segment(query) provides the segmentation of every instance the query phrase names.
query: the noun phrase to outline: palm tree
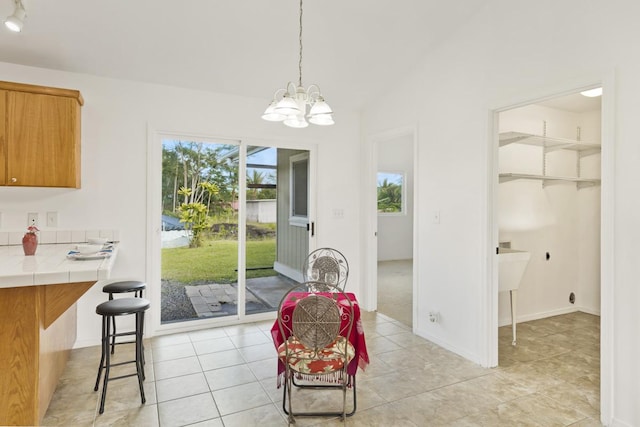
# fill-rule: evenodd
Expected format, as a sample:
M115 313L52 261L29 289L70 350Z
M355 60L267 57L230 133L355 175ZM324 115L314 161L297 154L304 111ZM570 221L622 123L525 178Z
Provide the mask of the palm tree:
M247 200L270 199L276 199L276 191L272 188L263 188L262 185L273 184L274 178L272 174L264 172L260 172L256 169L252 169L251 175L247 176Z
M398 212L402 212L402 186L399 184L389 182L387 178L385 178L382 183L378 184L377 192L378 212L389 213Z

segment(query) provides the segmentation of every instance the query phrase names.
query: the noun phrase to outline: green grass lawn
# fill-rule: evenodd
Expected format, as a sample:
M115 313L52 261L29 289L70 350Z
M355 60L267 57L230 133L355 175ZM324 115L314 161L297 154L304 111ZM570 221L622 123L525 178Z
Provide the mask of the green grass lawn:
M201 248L168 248L162 249L162 279L169 280L185 284L200 282L233 283L237 281L238 242L231 240L208 240ZM247 240L247 268L256 267L272 267L275 260L276 243L275 238L262 240ZM266 270L247 270L247 278L274 276L276 272L270 268Z

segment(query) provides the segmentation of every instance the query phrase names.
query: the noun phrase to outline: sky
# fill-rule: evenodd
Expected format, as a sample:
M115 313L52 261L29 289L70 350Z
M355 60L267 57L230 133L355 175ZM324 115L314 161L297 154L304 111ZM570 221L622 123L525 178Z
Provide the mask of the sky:
M378 172L377 177L377 183L380 187L385 179L390 183L393 183L402 186L404 175L403 173L383 172Z

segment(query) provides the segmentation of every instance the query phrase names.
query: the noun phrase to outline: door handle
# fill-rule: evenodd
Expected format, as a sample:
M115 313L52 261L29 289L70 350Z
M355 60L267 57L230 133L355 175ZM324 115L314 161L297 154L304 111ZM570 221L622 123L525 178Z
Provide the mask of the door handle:
M309 223L307 223L307 231L310 231L311 233L311 237L314 237L315 233L315 223L313 222Z

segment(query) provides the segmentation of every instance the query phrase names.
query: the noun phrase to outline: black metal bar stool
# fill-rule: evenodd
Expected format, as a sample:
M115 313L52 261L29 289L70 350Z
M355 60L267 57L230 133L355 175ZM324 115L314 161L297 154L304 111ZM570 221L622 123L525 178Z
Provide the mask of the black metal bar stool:
M143 339L144 319L145 311L150 307L150 303L147 299L141 298L121 298L110 300L100 304L96 308L96 313L102 316L102 353L95 386L93 391L98 391L100 381L103 369L105 369L99 413L103 414L108 381L128 377L137 376L140 390L141 401L144 405L146 401L143 384L145 378L143 358L143 348L142 343ZM135 344L135 359L127 361L111 364L111 358L110 345L111 339L116 335L120 336L131 335L135 335L134 341L118 342L116 345L129 344ZM112 320L117 316L132 315L134 314L136 318L134 331L115 334L111 332ZM136 369L135 373L109 378L109 374L111 366L117 366L131 363L135 363Z
M111 280L104 282L104 285L102 291L109 294L109 300L114 300L114 294L129 293L134 293L134 297L143 298L143 291L146 287L145 283L141 281L129 280ZM115 317L112 318L113 334L111 348L111 354L114 354L115 348L116 326ZM144 353L143 355L143 364L144 362Z
M109 300L113 300L113 294L122 293L132 293L133 291L135 297L143 297L143 291L146 287L145 283L141 281L129 280L112 280L103 282L103 292L109 294Z

